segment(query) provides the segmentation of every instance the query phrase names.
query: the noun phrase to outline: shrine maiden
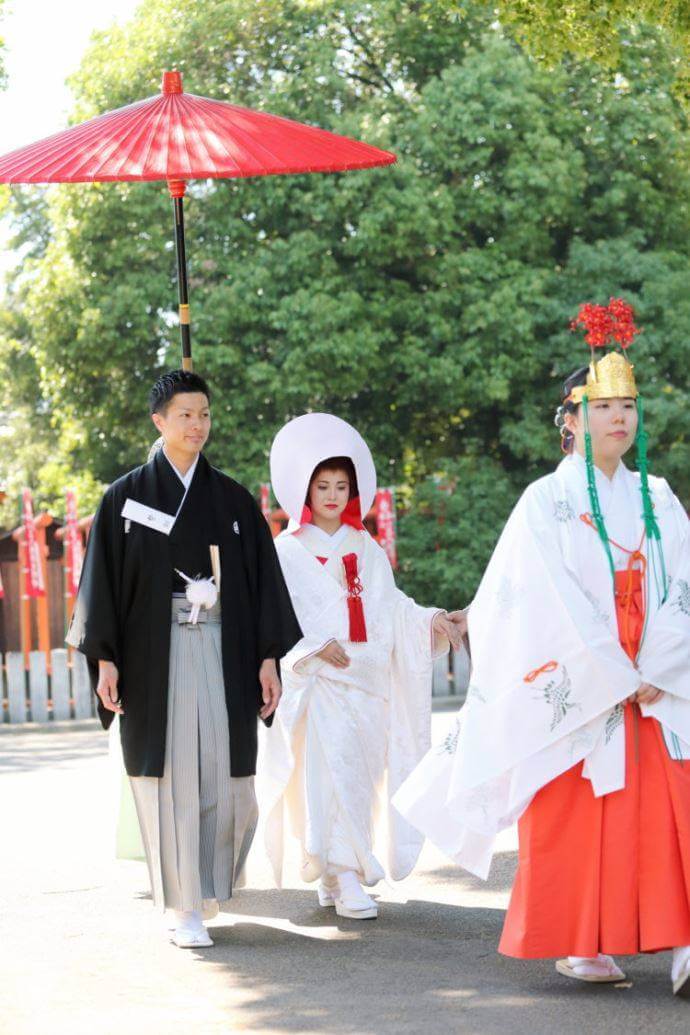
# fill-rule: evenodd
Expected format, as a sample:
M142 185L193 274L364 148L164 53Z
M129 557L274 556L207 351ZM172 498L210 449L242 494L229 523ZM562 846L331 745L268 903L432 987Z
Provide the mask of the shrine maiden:
M556 970L570 978L596 982L620 981L624 975L612 956L671 950L673 991L690 994L690 544L687 514L664 480L647 474L647 436L632 367L623 352L615 349L567 379L558 418L567 455L554 472L529 486L507 523L468 615L473 671L467 699L454 736L428 754L394 802L407 819L471 872L487 877L495 834L519 819L519 863L499 950L520 958L559 957ZM608 307L583 306L580 316L592 345L612 341L627 347L636 332L628 305L613 299ZM638 472L630 471L621 460L636 440Z
M387 807L390 797L429 747L432 663L434 658L448 651L448 638L459 644L465 616L419 606L397 589L387 556L365 529L362 521L374 499L377 479L370 451L357 431L341 419L327 414L309 414L293 420L277 434L270 454L273 491L292 522L275 542L280 562L304 636L282 660L283 697L266 740L266 757L260 773L266 785L267 845L278 883L282 880L284 813L301 845L301 877L306 881L320 880L318 893L321 906L334 906L339 915L360 920L377 916L377 904L361 887L375 885L388 871L395 880L406 876L415 864L423 839ZM381 856L375 840L375 823L380 803L386 816L387 858Z

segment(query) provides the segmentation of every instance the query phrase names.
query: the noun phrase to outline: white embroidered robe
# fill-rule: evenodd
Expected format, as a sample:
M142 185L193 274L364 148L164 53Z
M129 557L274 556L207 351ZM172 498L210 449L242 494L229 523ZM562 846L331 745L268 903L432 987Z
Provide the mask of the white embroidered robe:
M645 577L647 623L636 669L619 643L612 577L606 553L597 533L580 518L590 510L584 461L576 454L563 460L556 471L529 486L509 518L469 612L469 631L472 656L472 680L454 732L442 744L432 749L396 796L394 804L403 816L465 868L485 878L489 872L494 836L521 816L537 790L581 760L596 796L622 789L625 781L625 746L621 704L646 681L667 691L658 703L641 709L661 722L669 750L677 757L690 757L690 544L687 515L663 479L650 478L650 490L662 538L668 582L666 601L662 604L643 531L639 476L620 464L612 480L596 470L597 487L609 538L631 550L641 545L648 562ZM616 569L626 566L627 555L612 546Z
M388 557L368 533L343 526L330 546L318 529L308 525L295 533L284 533L275 541L279 558L304 637L281 662L283 694L272 729L266 735L259 768L266 822L266 842L278 885L282 882L284 814L288 813L291 829L302 845L302 879L311 881L323 874L353 869L368 886L384 877L384 862L376 855L375 830L377 817L384 819L388 845L387 870L394 879L401 879L412 870L424 839L388 806L391 796L429 748L432 660L449 649L444 637L435 651L431 625L437 609L420 607L396 588ZM356 552L367 632L366 643L350 643L346 584L341 557ZM350 667L339 670L316 655L331 640L338 640L350 657ZM329 557L323 566L316 555Z

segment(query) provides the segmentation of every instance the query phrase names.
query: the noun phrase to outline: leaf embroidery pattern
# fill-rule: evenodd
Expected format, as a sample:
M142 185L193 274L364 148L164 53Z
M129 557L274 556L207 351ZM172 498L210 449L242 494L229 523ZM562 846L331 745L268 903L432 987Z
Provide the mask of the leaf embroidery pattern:
M584 590L584 593L592 608L594 615L594 620L599 624L608 625L609 621L609 615L603 610L599 601L589 590Z
M485 822L489 817L489 810L493 803L493 795L490 786L482 784L469 791L465 797L464 802L465 806L468 810L481 812Z
M481 703L485 704L487 703L486 698L475 684L469 684L467 691L467 698L476 700Z
M456 751L460 732L460 723L458 719L456 719L453 727L443 741L439 746L438 751L439 754L445 754L454 755Z
M610 742L616 730L622 725L624 718L624 712L623 705L619 702L611 711L606 721L605 728L605 745Z
M544 702L552 707L552 719L550 729L552 733L571 709L580 708L579 704L570 700L572 692L572 683L564 665L562 671L562 677L559 683L558 676L550 681L538 691Z
M503 576L499 587L496 594L496 598L500 609L503 614L509 614L517 605L519 599L520 591L519 586L515 585L507 576Z
M676 613L681 613L690 618L690 583L683 579L679 579L677 584L679 589L678 596L673 605Z
M585 730L577 729L571 733L567 739L567 744L570 754L571 759L583 757L589 753L593 745L591 736Z
M564 523L575 519L575 512L568 498L554 501L554 516L557 522Z

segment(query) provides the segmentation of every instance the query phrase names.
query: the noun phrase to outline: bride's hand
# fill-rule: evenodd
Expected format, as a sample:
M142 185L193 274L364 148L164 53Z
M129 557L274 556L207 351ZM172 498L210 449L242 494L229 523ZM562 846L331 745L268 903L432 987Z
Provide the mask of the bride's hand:
M461 646L462 638L467 632L467 621L464 612L459 611L448 613L440 613L436 614L433 620L433 630L435 634L446 636L454 650L458 650Z
M350 658L344 649L338 641L335 640L328 643L322 650L318 652L317 656L337 668L347 668L350 663Z

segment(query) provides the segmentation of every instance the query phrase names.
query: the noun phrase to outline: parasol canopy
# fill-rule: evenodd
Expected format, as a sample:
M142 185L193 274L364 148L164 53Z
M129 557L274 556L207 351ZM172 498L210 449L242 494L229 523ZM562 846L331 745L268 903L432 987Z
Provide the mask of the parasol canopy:
M241 178L255 176L344 171L389 165L396 161L396 155L361 142L288 119L183 92L182 75L177 71L165 71L160 94L101 115L0 157L0 183L31 184L136 181L166 181L174 206L183 366L191 370L191 344L184 231L183 199L187 181L196 178Z

